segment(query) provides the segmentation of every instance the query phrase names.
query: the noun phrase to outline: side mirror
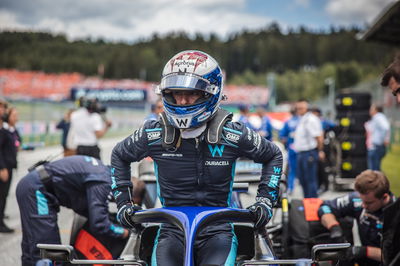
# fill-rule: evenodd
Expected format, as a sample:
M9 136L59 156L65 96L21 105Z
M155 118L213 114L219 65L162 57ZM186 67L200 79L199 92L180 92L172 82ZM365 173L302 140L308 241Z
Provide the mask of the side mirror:
M315 245L313 246L311 251L312 255L312 261L322 261L333 260L337 260L344 257L344 254L347 248L351 247L350 243L338 243L336 244L323 244Z
M68 262L72 261L74 248L73 247L69 245L49 244L37 244L37 246L40 250L40 257L50 259L51 261L64 262Z

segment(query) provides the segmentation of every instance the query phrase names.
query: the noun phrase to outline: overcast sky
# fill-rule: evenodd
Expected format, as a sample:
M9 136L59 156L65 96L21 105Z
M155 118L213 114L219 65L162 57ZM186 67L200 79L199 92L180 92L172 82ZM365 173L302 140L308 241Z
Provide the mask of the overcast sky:
M284 31L287 27L297 28L301 25L317 30L328 30L331 25L338 26L355 26L364 27L371 23L382 10L386 6L395 0L200 0L196 1L184 0L0 0L0 30L12 29L49 31L59 33L64 33L71 40L88 37L95 38L101 38L112 41L133 41L150 36L154 33L164 34L173 31L185 31L191 34L198 32L205 34L215 33L224 38L229 34L243 29L256 30L264 27L274 21L278 23Z

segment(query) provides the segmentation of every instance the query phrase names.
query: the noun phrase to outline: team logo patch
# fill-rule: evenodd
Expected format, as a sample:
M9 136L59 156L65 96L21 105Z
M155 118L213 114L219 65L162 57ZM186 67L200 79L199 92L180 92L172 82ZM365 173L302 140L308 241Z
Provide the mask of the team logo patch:
M217 156L222 157L224 149L225 146L223 145L210 145L209 143L208 147L212 156L213 157Z
M227 166L229 165L229 161L205 161L205 165L208 166Z
M347 206L350 202L350 199L348 195L337 199L336 202L337 206L339 207L343 207Z
M237 134L233 134L235 133L228 132L226 135L226 139L232 142L237 143L239 142L240 136Z
M189 127L191 123L191 119L187 117L183 117L181 118L175 118L174 121L175 125L176 125L180 128L189 128Z
M155 131L151 132L147 132L147 138L149 141L154 140L161 138L161 132L159 131Z

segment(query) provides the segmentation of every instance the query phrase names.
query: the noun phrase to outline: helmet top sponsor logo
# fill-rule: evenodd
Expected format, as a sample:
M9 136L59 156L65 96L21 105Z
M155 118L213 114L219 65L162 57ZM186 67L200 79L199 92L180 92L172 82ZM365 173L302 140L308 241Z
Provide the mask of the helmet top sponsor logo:
M173 69L176 67L180 70L186 69L189 67L193 67L193 71L195 71L198 66L206 61L208 57L204 53L193 51L195 52L192 52L184 53L180 55L172 60L171 61L171 69Z

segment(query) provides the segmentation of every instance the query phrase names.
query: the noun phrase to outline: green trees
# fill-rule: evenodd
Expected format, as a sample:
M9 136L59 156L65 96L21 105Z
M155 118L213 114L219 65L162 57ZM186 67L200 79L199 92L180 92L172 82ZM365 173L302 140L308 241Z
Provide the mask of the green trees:
M100 73L106 78L138 78L150 81L158 81L165 62L178 51L186 49L199 49L209 53L217 59L226 73L228 83L266 85L266 76L269 71L277 73L278 100L292 100L302 97L313 99L326 93L325 79L331 77L335 79L337 87L348 87L371 76L378 75L381 70L393 57L394 49L378 44L361 42L355 39L356 29L333 28L330 32L313 32L303 27L284 34L275 22L265 28L256 32L243 31L233 34L223 41L213 34L207 36L200 34L189 36L183 32L175 32L161 37L155 33L150 39L131 44L125 43L108 43L103 40L84 40L69 42L65 36L34 32L0 32L0 68L15 68L21 70L39 70L47 72L79 72L85 75L98 75L99 67L104 68L104 73Z

